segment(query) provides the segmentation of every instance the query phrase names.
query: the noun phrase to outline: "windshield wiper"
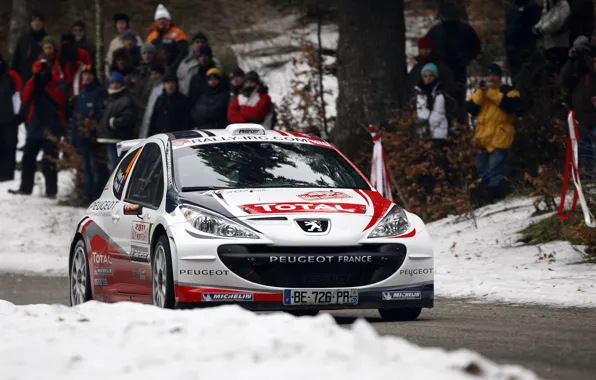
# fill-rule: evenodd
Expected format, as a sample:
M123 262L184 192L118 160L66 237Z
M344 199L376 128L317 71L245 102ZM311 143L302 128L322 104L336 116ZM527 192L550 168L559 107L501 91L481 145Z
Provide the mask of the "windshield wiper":
M203 191L217 190L224 189L229 189L225 187L221 187L201 186L191 186L189 187L182 187L181 191L184 192Z

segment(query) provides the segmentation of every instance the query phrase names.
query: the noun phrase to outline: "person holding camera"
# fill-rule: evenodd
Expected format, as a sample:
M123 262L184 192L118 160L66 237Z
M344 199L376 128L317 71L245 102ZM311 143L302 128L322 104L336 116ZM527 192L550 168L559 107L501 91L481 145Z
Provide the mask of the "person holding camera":
M492 63L487 67L485 78L479 82L475 91L467 100L467 111L477 119L477 125L473 141L481 150L478 156L478 175L481 179L476 201L481 204L499 199L501 195L501 183L503 171L508 152L513 142L515 133L514 128L514 122L517 116L521 115L520 108L521 100L519 91L512 87L502 83L502 69L498 64Z
M43 150L42 169L45 179L45 193L48 198L55 199L58 191L56 162L58 158L57 140L62 136L66 120L64 107L67 100L67 94L59 88L57 80L53 77L51 62L46 58L42 58L33 65L32 70L33 76L28 80L24 89L21 94L21 113L26 115L27 138L21 163L22 169L21 183L18 190L8 190L13 194L30 195L33 189L35 172L37 167L37 157L40 151ZM51 58L55 53L53 44L44 42L44 56Z

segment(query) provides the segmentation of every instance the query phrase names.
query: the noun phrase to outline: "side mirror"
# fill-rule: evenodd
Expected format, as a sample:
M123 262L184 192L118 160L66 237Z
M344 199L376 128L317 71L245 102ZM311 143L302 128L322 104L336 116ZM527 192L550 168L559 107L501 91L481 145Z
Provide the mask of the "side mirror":
M143 212L143 207L137 204L126 204L124 205L124 209L123 211L125 215L132 215L141 216Z

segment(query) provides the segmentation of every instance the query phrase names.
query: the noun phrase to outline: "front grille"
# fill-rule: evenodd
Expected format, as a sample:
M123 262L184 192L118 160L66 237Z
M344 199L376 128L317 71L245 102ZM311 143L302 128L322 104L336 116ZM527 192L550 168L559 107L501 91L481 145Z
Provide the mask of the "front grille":
M223 245L218 248L218 254L223 263L233 272L249 281L264 285L291 288L300 288L351 287L368 285L384 280L396 272L403 263L406 256L406 247L402 244L367 244L367 245L343 247L290 247L263 245Z

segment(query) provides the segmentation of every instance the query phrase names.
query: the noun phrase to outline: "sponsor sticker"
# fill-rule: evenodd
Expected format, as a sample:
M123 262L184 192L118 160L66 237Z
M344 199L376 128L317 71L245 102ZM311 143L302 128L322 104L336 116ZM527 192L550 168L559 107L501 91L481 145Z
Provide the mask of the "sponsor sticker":
M92 252L92 256L94 264L112 265L111 257L109 255Z
M197 138L189 140L183 144L172 145L174 150L186 146L216 143L233 142L259 141L268 142L288 142L317 145L330 148L332 145L324 140L321 140L313 138L308 138L289 136L256 135L238 135L234 136L221 136ZM182 141L181 139L176 141Z
M108 279L104 278L95 278L94 281L94 285L97 286L107 286L108 284Z
M229 272L229 270L212 269L180 269L179 272L180 275L197 276L227 276Z
M317 263L372 263L372 256L368 255L361 255L339 256L316 255L310 256L292 256L285 255L281 256L269 256L269 263L286 263L291 264L296 263L300 264Z
M283 202L285 203L271 203L251 204L239 205L238 207L248 214L267 214L290 213L302 213L307 212L312 213L316 212L333 213L341 213L364 214L366 211L366 207L360 205L348 203L333 203L329 202L321 203Z
M319 191L308 192L303 194L299 194L298 197L304 200L310 201L314 200L337 199L348 198L352 198L351 196L345 193L341 192Z
M120 202L118 201L95 201L89 206L90 207L86 210L90 212L103 211L110 211Z
M139 246L135 245L131 245L130 257L132 261L145 262L149 262L149 248L147 247Z
M254 298L253 293L202 293L202 302L212 302L233 301L237 301L252 302Z
M148 278L146 269L134 269L132 272L132 279L137 281L141 281L149 279Z
M149 244L150 234L150 230L151 224L145 222L133 221L132 225L132 229L131 240L138 243Z
M382 294L382 298L384 301L395 300L406 300L421 299L421 291L383 291Z
M421 269L401 269L399 272L400 275L407 275L411 276L418 275L424 275L433 274L433 268L425 268Z
M110 276L113 274L112 269L112 268L101 267L98 267L94 268L94 274L97 275L106 275Z

